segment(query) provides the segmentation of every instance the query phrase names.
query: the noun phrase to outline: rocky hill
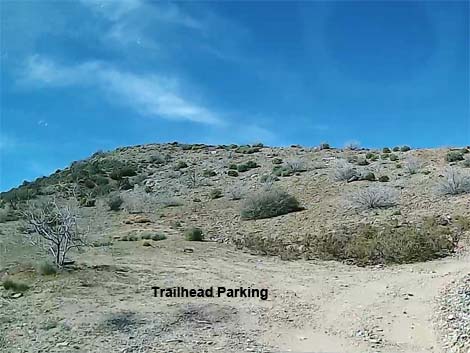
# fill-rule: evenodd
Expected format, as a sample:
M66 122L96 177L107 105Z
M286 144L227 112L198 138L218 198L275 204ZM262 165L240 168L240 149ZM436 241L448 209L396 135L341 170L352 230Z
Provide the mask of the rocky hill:
M181 352L220 351L267 351L279 349L362 352L371 350L387 352L439 352L441 343L448 352L464 352L468 347L468 317L445 308L460 333L442 340L447 331L439 328L431 329L432 318L439 313L438 294L446 284L456 283L452 293L459 293L458 284L470 270L468 263L470 220L470 152L469 148L415 149L404 146L374 150L357 148L334 149L326 144L315 148L250 145L211 146L171 143L143 145L96 153L86 160L75 162L69 167L1 194L0 225L0 270L5 278L26 282L31 289L12 299L19 291L5 289L0 306L4 313L0 324L6 333L0 340L7 349L17 345L27 351L70 351L97 352L103 349L128 352L137 351L156 352L165 349ZM75 261L74 270L60 271L51 278L34 269L48 256L38 248L25 243L24 209L40 207L49 200L70 205L76 214L79 228L87 235L87 247L68 256ZM267 302L174 299L163 303L152 298L147 284L162 281L169 285L200 286L223 282L239 285L265 285L273 294ZM148 336L152 330L160 332L161 340ZM466 297L455 301L464 309ZM29 331L38 335L35 339L24 337ZM138 338L129 347L129 336ZM71 336L65 326L79 333ZM63 299L69 303L66 308L59 305ZM36 317L27 316L29 309L36 313Z

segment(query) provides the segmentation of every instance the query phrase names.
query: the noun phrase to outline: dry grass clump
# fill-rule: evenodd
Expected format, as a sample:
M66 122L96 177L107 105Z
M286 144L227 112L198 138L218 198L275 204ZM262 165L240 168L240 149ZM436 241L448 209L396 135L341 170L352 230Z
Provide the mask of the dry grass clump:
M322 230L298 239L270 238L256 234L247 236L235 242L240 246L246 247L265 255L278 255L286 259L298 258L330 260L337 260L359 265L394 264L421 262L447 256L454 252L461 233L459 229L439 225L435 219L430 220L424 220L418 225L406 225L399 227L387 224L380 226L366 225L352 226L343 226L333 231Z
M265 190L257 193L247 198L243 204L241 210L241 217L246 220L261 219L274 217L297 211L301 209L298 200L293 196L284 191L272 188L274 189Z
M363 189L361 189L356 192L349 194L348 200L350 204L353 208L362 209L370 209L385 208L392 207L397 205L399 200L399 195L398 191L392 188L380 185L374 185Z
M46 261L42 262L37 266L37 272L41 275L45 276L52 275L57 273L57 268L53 263Z
M456 195L461 194L470 193L470 173L459 170L456 168L451 167L444 170L443 180L441 180L439 184L438 189L442 194L449 195Z
M354 177L358 176L358 173L354 166L350 163L344 160L338 160L335 165L334 168L334 172L333 176L336 181L347 181Z

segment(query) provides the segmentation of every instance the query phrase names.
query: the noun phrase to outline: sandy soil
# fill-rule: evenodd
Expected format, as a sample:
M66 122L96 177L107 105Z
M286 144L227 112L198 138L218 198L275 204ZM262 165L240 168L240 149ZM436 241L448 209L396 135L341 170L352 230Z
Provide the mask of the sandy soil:
M152 247L143 247L141 242L118 242L111 247L97 248L82 256L78 265L80 269L48 279L39 279L25 272L15 274L14 278L35 280L32 291L17 299L1 298L0 326L4 334L5 352L270 352L281 351L306 352L440 352L440 340L432 324L436 306L435 298L444 285L470 272L469 255L419 264L369 268L359 268L332 262L283 261L277 258L257 257L214 242L188 243L174 236L163 242L154 242ZM267 288L270 296L266 301L256 298L154 298L152 286L166 287L207 288L211 286Z

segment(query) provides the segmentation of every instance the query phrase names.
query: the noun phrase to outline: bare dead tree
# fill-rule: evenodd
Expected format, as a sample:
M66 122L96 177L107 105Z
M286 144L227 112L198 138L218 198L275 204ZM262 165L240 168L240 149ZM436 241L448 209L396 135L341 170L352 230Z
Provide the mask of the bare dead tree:
M34 207L30 206L28 210L22 212L27 224L28 230L25 236L35 246L42 247L51 254L57 267L62 268L66 260L66 256L71 249L79 248L85 245L85 235L79 231L77 224L77 216L69 205L59 206L55 200L52 200L40 207Z

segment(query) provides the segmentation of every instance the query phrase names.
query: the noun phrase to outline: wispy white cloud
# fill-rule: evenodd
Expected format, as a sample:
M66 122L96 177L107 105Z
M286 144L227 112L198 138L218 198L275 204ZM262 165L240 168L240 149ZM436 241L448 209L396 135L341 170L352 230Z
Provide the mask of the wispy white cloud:
M87 62L77 65L61 65L49 59L35 55L28 59L21 81L24 84L28 84L58 87L77 85L94 85L109 97L111 101L126 105L142 115L163 118L173 120L184 120L208 124L221 124L222 122L218 114L211 109L195 102L181 89L182 81L176 78L167 78L155 74L143 75L121 71L99 62Z

